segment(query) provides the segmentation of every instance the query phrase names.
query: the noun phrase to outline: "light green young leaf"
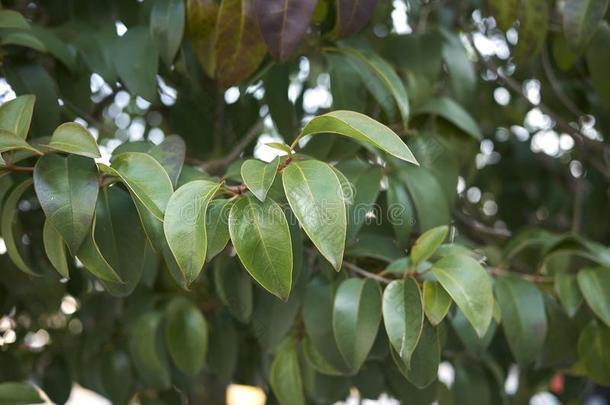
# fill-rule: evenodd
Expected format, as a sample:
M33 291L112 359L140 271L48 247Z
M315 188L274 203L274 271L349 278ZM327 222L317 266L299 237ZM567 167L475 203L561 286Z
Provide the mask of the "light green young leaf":
M69 272L65 248L65 243L63 238L59 232L55 228L48 219L46 219L43 228L43 242L45 251L48 258L51 263L61 276L65 278L69 278Z
M187 300L181 297L177 297L170 302L165 311L165 340L169 354L177 368L188 375L196 375L203 367L208 345L208 328L206 319L197 307Z
M37 389L30 384L18 382L2 382L0 385L0 405L27 405L44 403L45 401L41 397Z
M372 347L376 337L381 319L381 292L376 283L369 279L362 279L350 278L341 283L336 292L333 308L333 332L337 346L347 365L353 370L357 370L362 366Z
M130 335L129 346L131 357L142 382L146 386L150 386L162 389L170 388L171 382L170 367L164 345L161 344L161 336L159 336L160 327L163 319L162 314L158 312L151 311L144 314L133 324Z
M399 280L394 281L387 286L384 291L382 309L385 328L391 345L407 366L410 362L411 356L417 345L421 335L423 326L424 316L421 291L415 279L408 277L405 281Z
M487 330L492 319L493 305L494 300L493 296L491 280L484 268L474 259L465 255L450 255L442 258L433 265L432 272L437 279L462 311L474 328L479 336L483 336Z
M577 276L578 284L586 302L598 318L604 322L608 326L610 326L610 268L600 267L595 268L590 268L579 271Z
M423 284L423 295L424 311L429 322L434 326L438 325L446 316L451 306L452 302L451 298L449 295L437 281L425 280Z
M57 155L48 155L39 159L34 170L34 185L37 196L48 220L63 237L72 253L75 254L89 232L93 218L99 189L97 168L93 160L75 155L64 157Z
M497 279L495 286L496 297L502 313L502 325L510 348L519 365L525 366L535 359L544 343L547 330L547 322L543 298L541 293L535 285L521 278L512 276Z
M320 252L331 264L336 271L340 270L343 257L346 234L346 211L340 182L336 174L328 164L314 160L292 162L283 170L282 177L285 194L292 210L306 233Z
M432 256L448 235L449 230L448 226L444 225L430 229L423 233L415 242L411 251L411 258L413 265L415 265L426 260Z
M38 155L42 155L42 153L33 147L29 145L26 141L13 133L3 129L0 129L0 153L15 150L25 150L33 152Z
M346 136L362 142L367 143L405 161L418 165L418 163L414 156L405 143L401 140L399 136L386 126L367 116L356 112L351 111L337 110L316 117L309 122L302 130L300 137L308 135L323 133L331 133Z
M306 404L303 388L303 384L299 362L299 357L296 344L293 338L289 338L281 344L278 352L277 352L271 365L270 383L274 394L281 405L304 405Z
M284 152L289 155L292 154L292 150L289 145L287 145L283 143L274 142L270 142L265 144L265 145L277 150Z
M89 131L81 125L73 122L69 122L61 125L54 131L49 144L45 146L51 149L62 152L79 155L91 158L97 158L101 157L97 143Z
M413 112L414 115L428 114L437 115L447 120L457 127L477 140L482 139L482 134L477 123L466 110L452 99L445 97L432 99L417 107Z
M197 180L186 184L173 193L167 205L163 226L168 245L186 281L187 285L193 282L199 274L205 262L207 247L206 213L210 202L222 184L203 180Z
M270 188L272 185L275 179L280 159L277 156L274 160L268 163L253 159L249 159L244 162L241 167L241 175L244 182L248 188L260 201L264 201Z
M292 246L287 220L280 206L270 198L262 202L250 196L245 196L234 202L229 215L229 231L232 242L243 265L253 278L264 288L284 301L288 299L292 283L292 269L293 265Z
M152 40L160 55L162 60L169 66L171 66L181 44L185 26L185 2L182 0L156 0L152 8L150 20L150 29Z
M16 135L20 138L25 140L27 136L30 126L36 97L33 95L23 95L6 102L0 106L0 129L8 131Z

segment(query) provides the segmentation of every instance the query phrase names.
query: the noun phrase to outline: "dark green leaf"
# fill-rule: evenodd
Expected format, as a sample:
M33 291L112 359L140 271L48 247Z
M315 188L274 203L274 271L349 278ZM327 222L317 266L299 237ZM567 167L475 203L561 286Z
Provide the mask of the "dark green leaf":
M44 145L51 149L71 154L81 155L82 156L92 158L97 158L101 157L97 144L95 140L89 131L81 125L76 123L64 123L55 130L48 145Z
M228 308L230 313L241 322L246 323L250 320L253 308L253 287L249 277L236 260L221 260L225 258L223 256L216 260L213 270L214 283L216 292L221 300Z
M608 326L610 326L610 268L599 267L586 269L579 271L577 276L578 284L588 306L592 309L596 316Z
M148 150L148 153L157 160L166 171L171 180L173 185L176 186L182 170L185 158L186 150L186 146L183 139L177 135L170 135L163 140L160 144L154 146Z
M554 278L555 279L554 288L566 314L570 317L573 317L579 309L583 299L583 295L580 291L576 275L569 273L562 272L556 274Z
M2 9L4 10L0 10L0 28L8 28L25 29L29 29L30 27L29 23L25 19L22 14L16 11L12 10Z
M438 366L440 362L440 345L438 331L436 327L432 327L428 322L424 322L423 328L419 342L415 350L412 355L411 360L408 366L398 355L392 348L390 353L395 363L403 375L416 387L420 389L427 387L437 379L438 370Z
M226 199L217 199L210 202L207 210L206 219L207 248L206 259L208 262L221 252L226 246L230 238L228 225L229 223L229 215L233 202Z
M606 105L610 105L610 80L608 80L606 68L610 62L610 54L608 50L610 46L610 26L604 21L599 26L596 33L587 49L586 58L594 89L600 98Z
M37 154L41 154L38 150L29 145L26 141L13 133L6 130L0 129L0 153L15 150L22 150L31 151Z
M45 53L47 50L44 44L34 35L28 31L24 31L17 30L13 31L10 31L3 35L0 44L4 46L7 45L12 45L21 46L33 49L40 52Z
M419 115L424 114L437 115L445 119L467 134L478 140L482 139L482 134L477 123L466 110L452 99L445 97L432 99L419 106L413 111L413 115Z
M185 4L184 0L155 0L151 13L150 28L150 33L152 40L162 59L168 66L171 66L180 46L185 27Z
M162 314L158 312L148 312L139 318L132 327L130 335L129 346L132 359L141 381L147 386L151 386L163 389L169 388L171 383L170 369L166 352L162 344L162 340L160 334L160 328L162 320Z
M545 42L549 24L549 9L546 0L530 0L519 3L519 39L515 51L515 56L519 62L533 61L543 47Z
M33 95L24 95L3 103L0 107L0 128L10 132L25 140L27 136L30 126L36 97ZM7 12L9 11L0 11L0 13Z
M610 385L610 353L607 351L610 344L610 328L604 325L592 321L581 333L578 342L578 350L579 358L583 365L586 371L588 376L598 383L604 385Z
M63 238L61 235L50 222L49 220L45 220L43 228L43 242L45 251L50 262L62 277L69 278L69 272L65 248L65 243Z
M288 97L288 91L290 84L290 64L275 64L269 70L263 79L265 91L265 100L269 108L269 112L276 128L280 135L287 141L294 139L297 133L297 119L295 111L295 107ZM273 146L272 143L266 145L277 148L289 154L291 153L291 149L286 145L279 143Z
M17 382L2 382L0 385L0 405L24 405L44 403L45 402L41 397L36 388L29 384Z
M129 90L133 93L142 97L150 102L154 102L157 98L157 86L158 54L151 37L149 31L146 27L141 26L137 27L131 27L123 36L118 39L114 53L114 66L119 76Z
M271 387L279 403L283 405L305 405L305 399L303 389L303 385L296 343L294 339L290 338L282 343L271 364L270 381Z

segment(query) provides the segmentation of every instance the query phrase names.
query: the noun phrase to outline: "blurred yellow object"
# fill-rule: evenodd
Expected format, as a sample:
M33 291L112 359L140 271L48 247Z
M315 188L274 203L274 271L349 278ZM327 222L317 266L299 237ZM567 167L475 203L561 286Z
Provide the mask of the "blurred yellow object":
M226 403L229 405L264 405L266 401L266 396L264 392L260 387L244 385L232 384L228 386L226 393Z

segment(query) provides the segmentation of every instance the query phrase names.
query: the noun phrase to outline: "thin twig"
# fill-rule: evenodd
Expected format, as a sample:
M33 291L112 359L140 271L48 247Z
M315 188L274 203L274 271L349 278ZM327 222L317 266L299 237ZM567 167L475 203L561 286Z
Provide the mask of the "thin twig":
M484 224L480 222L476 219L469 216L459 210L455 210L454 213L457 220L473 229L478 232L482 232L486 234L498 237L505 238L510 238L512 234L508 229L497 228L493 228Z
M365 270L352 263L348 262L343 262L343 266L345 267L354 273L361 275L365 277L370 278L377 281L385 284L389 284L392 280L386 278L378 275L379 274L372 273Z
M527 274L516 272L509 271L496 267L488 267L487 269L490 274L500 277L513 276L519 277L525 280L535 283L540 283L544 284L549 283L553 283L554 281L553 277L546 276L534 274Z
M0 169L5 170L12 172L22 172L31 173L34 171L34 167L30 167L18 166L12 164L8 164L5 166L0 166Z

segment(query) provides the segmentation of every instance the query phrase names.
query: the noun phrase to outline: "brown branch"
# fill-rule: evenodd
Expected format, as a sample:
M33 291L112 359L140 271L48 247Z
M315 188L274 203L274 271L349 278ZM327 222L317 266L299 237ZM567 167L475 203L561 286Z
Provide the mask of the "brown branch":
M5 170L12 172L20 172L33 173L34 169L34 167L30 167L18 166L12 164L8 164L4 166L0 166L0 169Z
M516 276L528 281L535 283L545 284L554 282L554 278L552 277L535 274L526 274L517 272L513 272L503 269L496 267L487 267L488 272L494 276L499 277Z
M504 238L510 238L512 235L510 231L506 229L496 228L491 227L464 213L459 210L455 210L454 214L457 220L458 220L463 224L471 228L475 231L484 233L493 236Z
M343 262L343 266L350 270L352 272L360 275L377 281L385 284L389 284L392 280L386 278L373 273L367 271L350 262Z

